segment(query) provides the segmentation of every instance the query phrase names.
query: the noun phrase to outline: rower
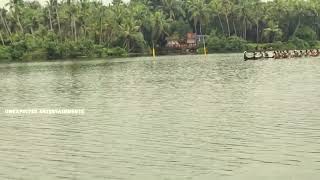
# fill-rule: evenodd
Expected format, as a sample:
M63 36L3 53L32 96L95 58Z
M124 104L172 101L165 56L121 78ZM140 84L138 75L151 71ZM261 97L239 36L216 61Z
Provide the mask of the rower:
M246 57L247 52L245 50L244 53L244 60L247 60L247 55Z
M303 52L304 51L300 50L300 54L299 57L302 57L303 56Z
M273 57L274 59L278 59L278 57L276 51L273 51Z
M294 57L299 57L299 54L297 50L294 50Z

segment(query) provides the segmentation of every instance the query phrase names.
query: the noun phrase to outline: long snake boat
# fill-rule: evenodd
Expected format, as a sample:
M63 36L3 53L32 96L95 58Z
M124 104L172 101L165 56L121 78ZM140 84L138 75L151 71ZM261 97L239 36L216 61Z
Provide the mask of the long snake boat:
M295 50L277 51L267 51L261 52L263 51L249 53L253 55L249 56L247 55L248 53L246 50L244 53L244 61L252 60L269 59L285 59L292 58L311 57L316 57L320 56L320 50L318 49L314 49L316 50ZM272 53L272 55L269 54Z

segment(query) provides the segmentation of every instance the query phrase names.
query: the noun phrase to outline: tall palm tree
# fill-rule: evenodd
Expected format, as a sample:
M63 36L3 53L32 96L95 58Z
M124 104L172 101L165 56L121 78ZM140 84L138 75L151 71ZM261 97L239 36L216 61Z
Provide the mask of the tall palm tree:
M0 15L1 21L9 37L10 35L11 37L11 31L9 27L6 19L6 16L7 12L6 14L7 10L3 8L1 9L0 10Z
M187 2L188 10L189 8L190 17L193 21L194 23L195 33L197 33L197 25L199 22L199 30L201 35L203 35L202 32L202 25L204 25L208 22L210 9L209 11L208 4L203 0L188 0ZM203 46L205 56L206 54L206 47L205 38L206 37L202 36L203 37L202 42L203 40Z
M8 5L13 17L17 23L20 29L20 32L23 33L24 31L23 27L20 20L21 11L23 4L23 0L10 0L9 3L6 4L7 7Z
M178 17L176 16L180 16L184 17L185 16L185 12L183 8L182 3L180 0L161 0L162 5L159 8L163 10L163 11L167 13L170 19L174 20Z
M131 17L129 17L125 19L123 24L120 25L120 29L123 37L124 37L124 42L123 47L128 50L128 52L132 51L133 47L131 47L131 45L133 42L133 41L137 40L137 36L138 38L140 34L141 35L140 29L140 25L141 23L137 20L136 20Z
M199 29L201 29L201 26L208 22L209 14L209 10L208 6L205 2L204 0L188 0L187 2L187 6L190 17L194 24L194 30L197 34L197 30L198 24L200 25Z
M252 11L250 11L250 17L253 22L254 22L256 29L256 43L259 43L259 39L260 35L259 37L260 27L260 21L261 21L263 16L264 16L261 6L260 2L255 2L255 3L251 5Z
M162 11L157 11L155 12L150 14L144 25L148 31L148 34L150 34L150 43L152 47L153 54L154 54L155 48L155 43L157 43L162 35L165 34L167 34L167 31L169 27L169 22L165 15Z
M263 30L263 35L267 40L268 42L272 42L277 38L281 37L283 33L282 34L282 30L279 27L275 22L269 21L268 23L268 27Z
M238 8L237 8L239 16L241 17L242 21L242 35L243 39L247 40L247 30L248 26L252 25L248 23L250 23L249 18L250 20L249 14L250 16L250 9L251 11L250 6L251 0L241 0L238 5Z
M212 12L213 16L217 16L218 18L220 27L223 34L225 34L225 32L223 24L221 18L220 12L222 5L221 0L211 0L209 4L210 10L211 8L211 14Z
M0 33L0 38L3 46L5 46L4 40L2 34L1 30Z
M52 10L52 0L45 2L47 3L47 7L49 8L47 8L49 20L49 26L51 31L53 31L53 25Z
M222 5L223 3L222 8L222 10L221 8L223 15L224 13L225 19L227 24L228 36L231 36L231 33L229 20L229 16L232 10L232 5L233 5L231 1L229 0L223 0Z
M294 14L297 18L296 17L297 21L298 21L294 31L293 34L294 35L300 27L301 25L301 19L303 15L304 17L306 8L306 3L300 0L289 0L289 1L292 5L292 9L295 14Z

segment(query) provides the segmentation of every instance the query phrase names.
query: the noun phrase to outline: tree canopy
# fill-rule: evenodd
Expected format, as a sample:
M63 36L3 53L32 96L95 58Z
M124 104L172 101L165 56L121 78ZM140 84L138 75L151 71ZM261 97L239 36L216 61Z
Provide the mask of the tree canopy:
M168 38L173 37L185 38L187 32L193 32L206 35L210 52L225 51L238 51L254 47L258 44L265 47L284 48L307 48L319 46L320 30L320 0L276 0L270 1L248 0L132 0L127 3L120 0L114 0L110 5L103 4L101 0L49 0L43 5L36 1L10 0L6 7L0 9L0 59L24 60L35 59L52 59L69 58L85 56L101 57L110 56L124 56L130 53L149 53L151 46L159 48L164 47Z

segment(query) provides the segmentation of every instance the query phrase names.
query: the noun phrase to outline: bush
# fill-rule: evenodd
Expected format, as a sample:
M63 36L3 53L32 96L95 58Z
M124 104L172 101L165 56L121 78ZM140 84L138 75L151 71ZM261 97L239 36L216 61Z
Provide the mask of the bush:
M10 55L9 48L4 46L0 46L0 60L9 60L10 59Z
M255 44L256 47L257 45L259 49L268 50L286 50L287 48L285 43L278 41L277 42L262 44Z
M309 43L310 47L316 49L320 49L320 41L310 41Z
M95 55L95 56L100 58L104 56L104 47L101 45L93 45L93 52Z
M32 51L28 51L23 54L22 59L24 61L40 60L44 60L47 59L47 53L46 49L39 49Z
M64 43L63 43L61 47L62 53L64 57L73 58L75 58L80 56L83 54L80 51L80 49L79 44L75 41L68 41Z
M116 56L118 57L123 56L127 56L127 53L125 49L118 47L114 48L112 48L107 50L107 55L110 56Z
M59 43L53 42L48 42L47 45L46 49L47 53L47 59L59 59L63 58L63 54L62 50L61 45L57 44Z
M255 43L247 43L245 46L245 50L248 51L255 51L255 50L257 46L257 44Z
M79 47L78 51L80 52L78 53L82 55L80 56L85 56L92 57L94 54L94 42L90 40L86 39L82 39L82 40L77 41L77 46Z
M211 52L214 51L212 52L217 51L224 51L226 43L226 41L224 37L222 38L221 38L214 36L209 36L208 40L207 41L207 46L209 51Z
M286 43L284 47L283 46L282 50L286 50L299 49L306 49L304 48L297 48L297 47L294 43L290 42L289 42L287 43Z
M288 41L287 48L290 49L306 49L310 48L310 45L308 44L309 43L297 37L293 37Z
M295 32L294 37L296 37L300 39L302 39L309 42L309 41L313 41L317 40L317 35L315 31L311 28L308 26L304 26L302 27L301 27Z
M243 39L239 37L235 36L230 36L232 37L227 38L227 41L225 49L229 51L243 51L245 48L246 41Z
M199 54L204 54L204 48L202 45L201 47L197 48L196 53ZM208 48L206 48L206 52L208 55Z
M226 38L222 36L223 37L219 37L214 34L216 33L212 33L207 40L207 46L209 51L212 52L224 52L228 51L237 52L242 51L247 48L246 47L247 42L243 39L239 37L235 36L233 36Z
M310 44L307 42L295 37L295 38L290 39L289 41L285 43L278 41L278 42L262 44L250 43L246 44L246 51L256 51L257 46L259 50L283 50L302 49L306 49L310 48ZM317 45L317 44L320 45L316 42L315 41L314 47L318 46Z
M287 48L285 46L287 45L285 44L284 43L280 41L275 41L277 42L269 43L267 47L268 49L279 50L284 50Z
M21 40L17 42L13 42L11 46L10 45L10 50L9 50L11 55L11 59L16 60L21 60L23 56L23 54L27 51L27 47L25 41L23 40Z
M149 50L148 49L148 48L145 41L142 33L139 33L135 35L133 40L131 46L136 47L130 52L139 53L143 53Z

